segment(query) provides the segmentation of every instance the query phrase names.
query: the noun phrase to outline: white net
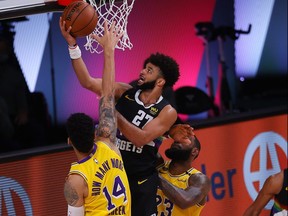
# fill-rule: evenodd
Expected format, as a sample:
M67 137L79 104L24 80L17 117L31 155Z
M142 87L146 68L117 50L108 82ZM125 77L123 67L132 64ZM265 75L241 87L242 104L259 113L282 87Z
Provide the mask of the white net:
M94 7L97 12L98 16L98 22L96 27L92 34L96 34L103 37L104 31L104 21L107 21L108 27L109 29L113 21L115 21L115 25L120 27L120 29L125 32L122 38L121 38L116 46L117 49L125 50L127 48L131 49L133 46L129 38L127 30L128 17L132 9L135 0L122 0L121 2L113 0L90 0L90 4ZM98 54L103 52L103 50L99 43L89 35L87 37L86 35L87 43L84 45L86 50L90 51L92 53L98 53Z

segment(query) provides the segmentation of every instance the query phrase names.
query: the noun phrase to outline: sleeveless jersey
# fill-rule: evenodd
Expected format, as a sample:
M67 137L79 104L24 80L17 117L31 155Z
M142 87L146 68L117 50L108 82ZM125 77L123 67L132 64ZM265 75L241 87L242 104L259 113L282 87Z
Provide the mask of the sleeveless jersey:
M148 176L152 174L156 171L155 168L156 165L159 140L157 139L141 147L137 147L131 142L122 134L118 130L117 139L117 146L121 152L127 173L129 178L136 177L134 178L139 178ZM161 110L170 103L161 96L155 104L152 104L146 107L139 98L141 91L134 88L132 88L123 93L119 100L117 102L116 107L117 111L123 115L126 119L137 127L142 128L150 121L157 117L161 111Z
M157 194L157 208L158 216L199 216L201 212L205 205L203 205L197 204L191 207L184 209L182 209L176 205L171 202L164 194L162 190L158 187ZM194 174L196 173L200 173L201 172L193 168L191 168L184 173L179 175L173 175L169 173L169 169L168 169L170 162L171 161L168 161L158 168L158 170L162 177L169 181L171 183L179 188L185 189L189 186L188 181L189 177Z
M108 147L105 143L98 141L94 147L91 154L79 162L72 163L69 174L77 174L82 176L88 185L88 195L85 199L85 216L127 215L131 215L131 201L129 184L122 159L119 155Z
M288 172L288 168L284 169L284 174L283 185L281 190L278 194L274 196L274 204L271 210L271 216L275 214L284 210L288 211L288 176L287 178Z

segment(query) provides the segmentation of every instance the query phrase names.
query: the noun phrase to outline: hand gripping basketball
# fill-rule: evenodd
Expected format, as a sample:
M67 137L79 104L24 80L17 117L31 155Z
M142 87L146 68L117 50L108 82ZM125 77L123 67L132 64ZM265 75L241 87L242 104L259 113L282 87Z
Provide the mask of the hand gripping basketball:
M87 36L93 32L96 27L98 20L98 15L94 8L89 4L81 0L82 1L74 1L69 4L64 10L62 14L62 21L65 21L65 30L67 30L71 26L70 34L74 37L83 37Z

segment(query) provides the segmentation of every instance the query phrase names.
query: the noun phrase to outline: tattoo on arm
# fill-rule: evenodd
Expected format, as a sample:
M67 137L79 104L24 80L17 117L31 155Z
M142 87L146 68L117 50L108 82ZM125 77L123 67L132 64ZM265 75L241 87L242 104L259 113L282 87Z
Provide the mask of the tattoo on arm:
M111 92L111 94L107 96L103 96L100 100L100 110L99 119L98 132L98 136L105 138L109 138L110 142L114 144L116 140L116 129L117 129L115 113L115 100L113 95Z
M73 187L69 181L66 181L64 187L64 194L67 202L70 206L74 206L76 204L79 199L79 197L77 193L75 188Z

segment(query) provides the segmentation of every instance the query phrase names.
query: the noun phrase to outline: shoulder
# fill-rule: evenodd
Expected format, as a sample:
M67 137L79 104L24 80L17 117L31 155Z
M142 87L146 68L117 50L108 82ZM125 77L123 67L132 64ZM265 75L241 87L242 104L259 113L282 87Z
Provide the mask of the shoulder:
M124 94L127 90L132 89L132 86L126 83L118 82L117 82L115 86L115 98L118 99Z
M165 115L166 117L164 118L173 117L177 118L177 112L175 108L169 104L165 105L167 106L164 106L160 113L161 115Z
M205 186L209 188L210 188L211 183L209 178L204 174L200 172L195 172L197 173L193 173L189 178L188 183L189 181L189 186Z
M66 182L64 182L68 184L66 185L73 186L83 185L83 181L84 183L85 181L82 175L74 173L70 174L69 174L66 179Z

